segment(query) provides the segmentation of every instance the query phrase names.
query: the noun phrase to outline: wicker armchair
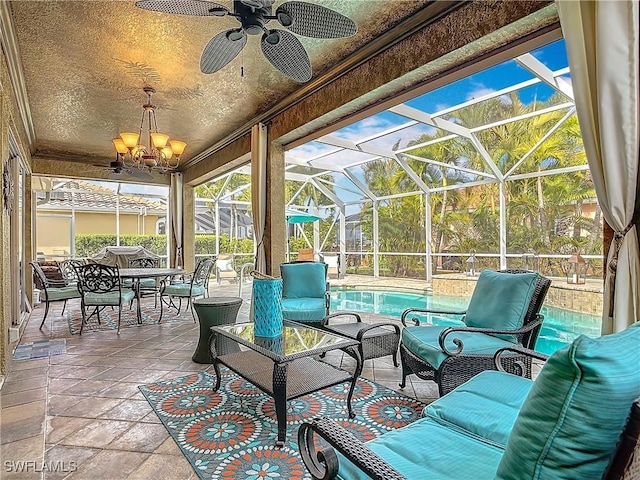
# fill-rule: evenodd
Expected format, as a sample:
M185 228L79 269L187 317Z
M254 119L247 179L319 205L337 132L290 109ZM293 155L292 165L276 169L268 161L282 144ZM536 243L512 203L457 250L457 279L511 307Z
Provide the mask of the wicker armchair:
M338 479L343 480L406 480L474 478L478 480L537 478L601 478L605 480L637 480L640 474L640 387L635 369L638 359L637 349L629 351L638 340L627 331L621 347L626 354L612 361L622 384L598 380L609 376L608 363L617 353L618 338L611 340L603 355L599 339L578 340L587 347L583 349L575 343L552 356L535 382L505 372L505 362L514 352L541 361L548 356L516 346L496 352L494 358L496 371L486 371L426 407L422 418L403 428L389 431L377 438L364 443L332 419L324 417L303 422L298 431L298 442L301 458L314 480ZM584 401L593 411L594 420L584 421ZM542 431L536 432L529 427L532 422L541 426ZM577 374L587 364L583 376ZM523 447L532 451L524 456ZM600 356L589 353L597 349ZM566 467L558 469L558 462ZM315 438L322 437L321 445ZM613 408L609 401L617 402Z
M404 389L407 375L416 374L420 379L436 381L441 396L483 371L493 368L493 355L497 349L515 344L533 349L542 325L543 317L539 312L551 283L545 276L537 275L534 287L527 304L518 307L524 312L520 328L495 328L479 327L473 324L466 311L457 312L425 309L408 309L403 313L401 320L404 326L400 348L403 376L400 385ZM487 273L514 274L533 273L522 270L504 270L499 272L486 271L480 276L469 306L475 303L481 309L490 302L496 303L496 309L500 310L508 299L502 298L487 298L486 292L479 286L482 282L486 283ZM420 327L420 320L410 317L415 314L431 314L462 315L463 321L459 326L447 327L428 325ZM523 362L530 367L531 358L514 355L508 358L506 368L510 371ZM496 317L496 324L500 323L501 319Z
M283 281L282 304L283 318L319 328L324 325L324 318L329 314L330 302L330 291L327 279L327 264L322 262L304 261L294 261L280 264L280 270Z

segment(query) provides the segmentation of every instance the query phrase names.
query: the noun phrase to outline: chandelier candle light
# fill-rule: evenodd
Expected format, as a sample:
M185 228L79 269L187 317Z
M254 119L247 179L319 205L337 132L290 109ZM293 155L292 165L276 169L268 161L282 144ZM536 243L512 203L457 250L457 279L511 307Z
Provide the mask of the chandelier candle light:
M120 138L113 139L113 143L117 152L117 162L124 164L127 159L133 166L139 168L159 169L164 171L176 169L179 164L179 157L184 151L186 146L185 142L174 140L169 141L169 135L158 132L155 110L156 106L151 103L152 94L156 91L151 87L147 86L142 89L147 95L147 101L143 106L142 116L138 133L125 132L120 134ZM141 138L144 130L147 134L147 146L143 144ZM145 117L148 121L145 129Z

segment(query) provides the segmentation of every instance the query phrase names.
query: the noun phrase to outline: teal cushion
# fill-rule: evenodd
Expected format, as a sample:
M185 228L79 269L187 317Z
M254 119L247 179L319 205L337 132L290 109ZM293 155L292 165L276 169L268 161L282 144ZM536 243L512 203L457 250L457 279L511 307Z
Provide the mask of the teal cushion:
M197 285L193 285L191 290L191 283L177 283L173 284L167 285L163 293L164 295L168 295L184 297L204 295L205 290L204 286Z
M155 279L151 278L144 278L146 279L141 279L139 282L140 287L143 288L156 288L157 284Z
M525 316L535 289L538 273L520 273L516 274L497 272L486 269L479 276L465 316L465 323L469 326L473 327L499 329L517 329L523 326ZM501 335L502 338L515 342L515 337L510 335Z
M502 454L502 449L455 431L429 418L424 418L400 429L388 432L365 444L402 474L409 480L450 480L473 479L493 479ZM340 454L338 478L345 480L371 480L366 475Z
M76 284L71 285L59 288L47 288L44 292L43 300L48 301L65 300L75 298L79 298L80 294L77 288Z
M281 272L283 282L283 298L303 298L314 297L323 298L326 291L326 264L310 262L306 263L280 264Z
M439 336L441 331L449 327L443 326L410 326L403 328L401 336L403 345L414 354L424 360L436 369L439 369L440 365L448 356L441 349L439 343ZM490 355L500 348L514 345L511 342L489 335L478 333L453 332L447 336L446 346L452 351L457 348L452 339L457 338L462 340L464 344L463 354L481 354Z
M291 299L283 298L282 305L283 318L285 319L297 321L317 321L321 320L326 316L325 299L324 298L293 298Z
M122 305L131 302L135 296L134 292L130 290L123 290L119 293L118 291L103 293L93 293L89 292L84 295L84 304L88 306L102 306L100 305L109 306Z
M519 414L510 437L496 478L501 480L540 479L566 480L602 478L606 468L612 457L634 400L640 396L640 329L637 324L622 332L593 339L581 336L570 345L556 352L547 360Z
M424 409L423 414L450 428L461 430L470 435L477 436L501 448L505 447L518 414L533 384L531 380L507 373L495 371L484 371L479 374L429 405Z

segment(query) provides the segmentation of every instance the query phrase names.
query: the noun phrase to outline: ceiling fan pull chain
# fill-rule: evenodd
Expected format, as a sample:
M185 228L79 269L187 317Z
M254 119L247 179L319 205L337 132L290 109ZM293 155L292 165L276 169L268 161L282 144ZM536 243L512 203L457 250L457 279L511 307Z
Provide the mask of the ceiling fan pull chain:
M244 78L244 50L242 50L241 53L241 70L240 68L241 74L241 78Z

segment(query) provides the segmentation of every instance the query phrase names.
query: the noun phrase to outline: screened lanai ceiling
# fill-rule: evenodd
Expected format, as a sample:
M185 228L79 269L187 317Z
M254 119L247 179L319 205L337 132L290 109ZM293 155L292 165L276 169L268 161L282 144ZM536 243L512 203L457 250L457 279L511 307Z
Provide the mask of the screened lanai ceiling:
M578 135L570 76L563 39L390 108L286 152L286 176L288 180L314 186L334 205L359 204L363 199L376 200L401 195L410 195L499 182L534 175L569 172L588 169L585 155L579 155L570 166L560 165L553 159L554 134L562 125L573 124ZM388 181L380 185L371 184L366 173L376 171L388 171ZM402 171L403 182L394 182L393 172Z

